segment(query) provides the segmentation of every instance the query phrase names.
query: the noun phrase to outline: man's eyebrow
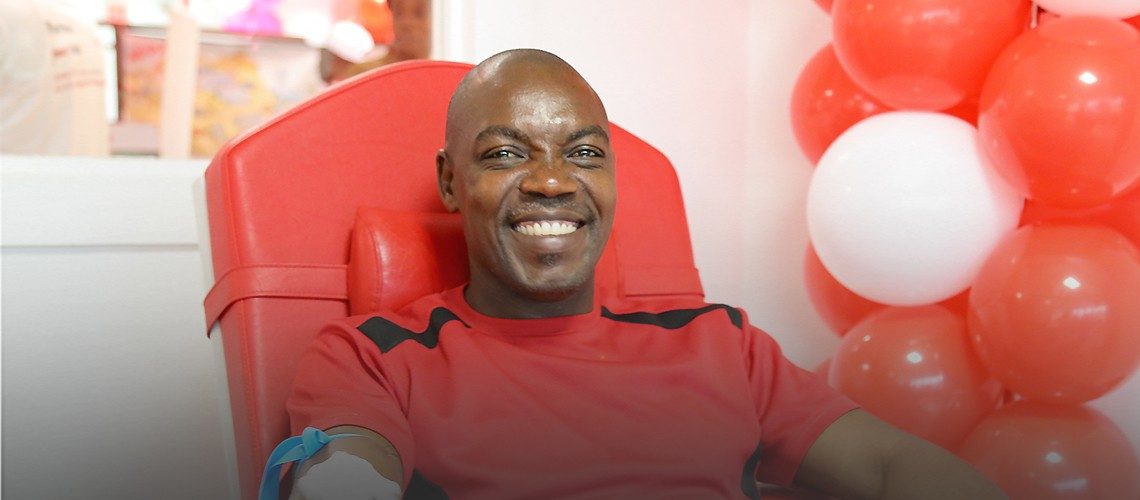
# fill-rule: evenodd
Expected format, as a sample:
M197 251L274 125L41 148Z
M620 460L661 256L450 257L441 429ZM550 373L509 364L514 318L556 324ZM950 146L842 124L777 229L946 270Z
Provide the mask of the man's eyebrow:
M491 125L479 132L474 140L477 142L491 136L498 136L505 137L524 143L529 142L529 138L527 135L516 129L508 126L500 125Z
M568 138L567 142L573 142L590 135L596 135L601 136L608 144L609 140L609 137L605 129L597 125L591 125L591 126L581 129L570 134Z

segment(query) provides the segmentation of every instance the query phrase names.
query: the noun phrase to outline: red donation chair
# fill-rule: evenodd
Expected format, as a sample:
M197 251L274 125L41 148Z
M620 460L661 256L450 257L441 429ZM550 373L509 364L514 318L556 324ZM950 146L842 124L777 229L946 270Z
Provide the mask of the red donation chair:
M234 439L229 460L236 463L242 499L256 498L262 466L275 445L288 436L288 418L284 407L298 359L322 325L331 319L383 308L397 308L422 295L466 282L466 253L458 215L446 212L437 195L434 156L443 143L446 108L451 93L471 65L436 61L415 61L391 65L343 82L228 144L212 161L205 173L205 193L214 281L203 306L215 342L221 339ZM699 298L704 294L694 264L679 184L671 164L660 152L616 125L611 129L619 198L612 237L598 265L598 293L626 296L670 295Z

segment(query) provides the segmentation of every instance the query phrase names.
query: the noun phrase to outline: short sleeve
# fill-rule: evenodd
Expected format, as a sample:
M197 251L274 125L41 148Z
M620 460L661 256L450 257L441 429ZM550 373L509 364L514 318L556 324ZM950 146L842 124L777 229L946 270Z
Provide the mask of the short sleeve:
M794 365L783 356L777 343L766 333L744 322L746 364L751 386L754 393L761 432L761 454L758 477L761 481L790 487L797 470L808 450L822 432L839 417L857 407L855 403L838 393L819 377Z
M399 381L387 371L379 348L366 337L344 322L336 322L323 329L301 359L287 404L292 434L297 435L308 426L323 429L343 425L351 425L367 428L386 438L398 451L404 470L404 485L408 484L414 465L414 446L409 424L402 408L398 394Z

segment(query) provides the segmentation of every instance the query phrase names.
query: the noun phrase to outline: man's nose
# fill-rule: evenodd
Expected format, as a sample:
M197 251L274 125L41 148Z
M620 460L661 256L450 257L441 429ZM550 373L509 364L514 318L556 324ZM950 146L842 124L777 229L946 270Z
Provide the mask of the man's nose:
M576 192L578 188L578 182L571 174L571 168L563 161L555 160L548 162L538 162L530 167L520 183L520 189L523 193L550 198Z

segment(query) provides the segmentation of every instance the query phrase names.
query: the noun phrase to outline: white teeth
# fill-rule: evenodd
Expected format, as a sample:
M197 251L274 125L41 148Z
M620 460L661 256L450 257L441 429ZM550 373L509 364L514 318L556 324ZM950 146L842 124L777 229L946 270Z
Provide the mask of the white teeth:
M573 222L563 221L542 221L540 222L526 222L515 225L514 230L527 235L534 236L555 236L568 234L578 230L578 224Z

